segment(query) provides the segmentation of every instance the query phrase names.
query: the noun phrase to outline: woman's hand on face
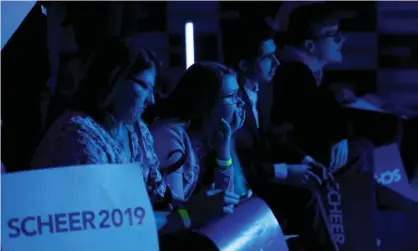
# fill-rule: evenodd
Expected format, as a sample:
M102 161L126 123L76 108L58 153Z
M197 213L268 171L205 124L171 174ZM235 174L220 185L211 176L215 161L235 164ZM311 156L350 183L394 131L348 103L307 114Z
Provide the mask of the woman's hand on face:
M244 124L246 117L246 111L244 109L240 109L240 110L235 112L234 115L234 122L236 122L232 124L234 124L232 130L235 131L241 128Z
M222 117L212 138L212 146L214 149L216 153L218 158L222 160L227 160L231 158L230 150L231 144L232 130L231 125L224 119Z
M235 205L239 204L240 197L234 193L224 191L219 189L214 189L212 188L208 190L203 190L191 198L185 205L186 210L188 211L191 218L192 224L201 225L206 223L215 218L218 218L232 213Z

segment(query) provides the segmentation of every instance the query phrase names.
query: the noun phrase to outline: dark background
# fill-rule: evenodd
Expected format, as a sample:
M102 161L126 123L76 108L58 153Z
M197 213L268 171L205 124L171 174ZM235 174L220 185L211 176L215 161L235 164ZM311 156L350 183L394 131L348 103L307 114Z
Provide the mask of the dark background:
M330 66L325 75L328 81L352 84L359 94L376 92L407 109L418 110L418 2L333 2L337 8L355 14L353 18L341 21L341 29L347 38L343 49L344 63ZM78 50L74 38L71 26L65 26L66 16L66 2L46 3L47 10L46 15L42 12L39 2L33 9L10 40L2 50L2 140L11 152L30 152L35 147L28 143L42 129L42 119L39 115L46 109L48 97L52 94L59 62L64 65L73 58ZM224 60L223 53L230 46L240 46L234 35L234 25L240 18L257 19L275 15L282 2L226 2L222 1L186 2L141 2L125 2L125 8L120 9L121 2L114 3L107 11L123 13L123 18L115 14L116 19L105 26L106 32L116 33L140 32L145 45L155 50L158 56L164 62L164 91L169 91L185 69L184 24L189 21L194 22L196 60ZM23 165L29 160L17 156L3 155L2 159L7 164L10 158L18 160ZM2 8L2 26L7 25L7 8ZM98 7L84 5L83 10ZM91 22L102 22L99 17Z

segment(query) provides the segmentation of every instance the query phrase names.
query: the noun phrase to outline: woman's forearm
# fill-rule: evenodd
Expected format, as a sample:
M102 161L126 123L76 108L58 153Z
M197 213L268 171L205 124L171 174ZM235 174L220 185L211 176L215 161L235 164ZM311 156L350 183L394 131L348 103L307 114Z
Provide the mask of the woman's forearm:
M227 191L233 191L234 189L234 179L233 177L234 173L233 169L233 165L232 165L228 167L215 166L215 173L214 180L215 188L220 189Z
M183 168L180 169L168 175L166 179L167 185L170 187L172 194L174 200L183 201L185 200L185 195L183 179Z

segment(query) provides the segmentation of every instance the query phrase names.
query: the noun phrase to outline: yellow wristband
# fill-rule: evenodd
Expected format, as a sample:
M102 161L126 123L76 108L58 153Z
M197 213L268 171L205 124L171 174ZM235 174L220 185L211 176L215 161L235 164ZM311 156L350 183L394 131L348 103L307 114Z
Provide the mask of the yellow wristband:
M177 211L181 218L182 218L183 222L184 225L186 229L192 228L191 227L191 220L189 216L189 212L188 214L187 210L183 209L178 209Z
M232 158L229 159L225 161L226 160L221 160L217 158L216 159L217 166L218 164L221 167L230 167L232 164Z

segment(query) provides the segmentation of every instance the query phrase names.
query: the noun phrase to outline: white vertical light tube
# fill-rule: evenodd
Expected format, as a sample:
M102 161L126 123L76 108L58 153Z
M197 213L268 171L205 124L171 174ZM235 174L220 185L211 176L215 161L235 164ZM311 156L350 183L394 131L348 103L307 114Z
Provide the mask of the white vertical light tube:
M186 69L188 69L195 61L194 39L194 27L192 22L187 22L185 25L185 42L186 49L185 47L186 53Z

